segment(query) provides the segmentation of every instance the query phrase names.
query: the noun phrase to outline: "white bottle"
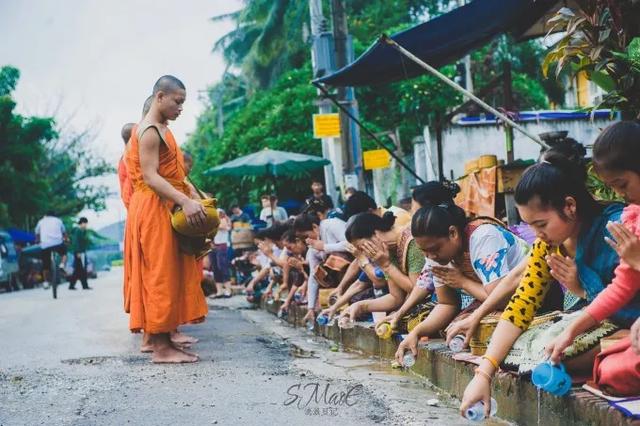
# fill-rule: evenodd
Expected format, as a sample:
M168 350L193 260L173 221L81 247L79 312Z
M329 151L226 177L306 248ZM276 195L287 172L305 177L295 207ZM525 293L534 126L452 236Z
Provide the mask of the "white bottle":
M343 329L351 329L355 327L355 322L350 319L352 318L348 317L342 317L339 322L339 327Z
M464 341L465 337L462 335L457 335L449 342L449 347L452 352L457 353L462 351L464 347Z
M412 352L409 351L404 354L403 359L403 365L405 368L409 368L413 366L414 365L416 361L414 356L413 356Z
M478 401L472 406L466 410L465 415L466 418L471 421L478 422L484 420L485 416L484 413L484 404L482 401ZM492 417L496 415L497 411L497 403L495 399L491 397L491 403L490 416Z

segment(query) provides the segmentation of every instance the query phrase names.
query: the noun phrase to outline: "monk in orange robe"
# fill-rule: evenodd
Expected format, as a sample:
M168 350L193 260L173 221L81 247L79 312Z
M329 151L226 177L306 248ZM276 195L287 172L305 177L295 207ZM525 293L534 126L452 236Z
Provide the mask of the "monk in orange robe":
M125 143L125 152L122 157L119 164L118 171L120 182L121 196L127 210L133 190L126 167L126 162L125 158L127 145L132 133L136 133L138 124L128 123L122 127L121 134ZM184 334L175 329L170 335L171 341L177 345L187 346L198 342L198 339ZM153 348L150 342L150 335L144 331L140 350L144 353L148 353L153 352ZM123 289L125 309L128 313L130 294L128 283L129 281L125 276ZM149 113L154 96L150 95L145 101L143 105L141 120ZM190 171L192 163L191 157L184 154L185 174L188 175ZM164 125L168 124L165 121Z
M119 161L118 168L118 175L120 187L121 198L126 208L128 208L129 203L131 196L133 192L133 187L129 179L123 154ZM132 133L132 129L135 127L135 123L127 123L122 127L121 132L121 136L126 146L130 139Z
M194 362L198 360L197 356L186 351L171 341L170 334L181 324L202 322L207 313L207 306L200 285L200 272L194 256L184 255L179 251L178 242L170 223L170 213L175 205L181 206L190 224L201 224L206 214L201 204L189 197L189 187L184 183L185 173L183 156L172 134L164 123L178 118L187 93L181 81L172 76L163 76L154 84L153 99L150 111L138 125L138 129L132 136L127 150L126 161L129 177L134 188L128 211L125 247L125 276L129 290L129 300L125 302L125 309L130 315L130 329L134 332L144 331L149 334L153 352L152 361L158 363L171 363Z

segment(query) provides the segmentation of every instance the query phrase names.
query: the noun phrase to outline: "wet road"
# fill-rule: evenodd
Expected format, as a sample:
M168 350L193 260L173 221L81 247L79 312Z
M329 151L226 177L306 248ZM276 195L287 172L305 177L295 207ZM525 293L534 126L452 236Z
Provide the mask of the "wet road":
M410 373L391 370L385 361L330 350L331 343L284 324L265 312L250 310L241 296L215 303L205 324L184 327L184 331L199 338L200 342L193 348L202 357L198 364L171 366L150 364L148 356L138 353L139 336L128 333L126 316L121 307L121 269L117 269L91 282L95 290L71 292L62 287L58 300L51 299L51 292L40 289L0 295L0 331L4 339L0 349L0 425L147 425L190 424L194 425L323 424L338 422L342 425L395 424L464 425L469 423L457 416L454 402L436 393L424 379ZM425 404L431 397L440 400L436 408Z

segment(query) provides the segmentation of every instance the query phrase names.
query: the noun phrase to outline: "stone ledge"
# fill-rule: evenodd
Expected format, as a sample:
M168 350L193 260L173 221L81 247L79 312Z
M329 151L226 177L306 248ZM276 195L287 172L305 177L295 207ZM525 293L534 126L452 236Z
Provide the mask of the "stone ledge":
M608 405L606 401L581 389L575 389L568 396L558 397L542 392L538 401L538 391L528 379L523 379L501 371L495 378L493 388L493 396L498 404L498 414L500 418L525 426L583 426L587 425L598 426L629 425L640 426L640 421L634 421ZM455 360L451 357L451 353L445 345L433 340L427 349L421 349L415 364L412 368L416 373L425 377L434 385L457 398L461 397L467 384L473 377L473 365ZM316 334L339 343L347 349L382 358L393 359L398 344L394 339L386 340L379 339L374 329L359 322L353 329L342 330L335 324L331 326L320 326L316 324L314 330ZM305 326L302 320L307 311L305 306L292 305L286 322L299 327ZM268 305L263 298L260 304L261 308L273 314L277 314L281 301Z

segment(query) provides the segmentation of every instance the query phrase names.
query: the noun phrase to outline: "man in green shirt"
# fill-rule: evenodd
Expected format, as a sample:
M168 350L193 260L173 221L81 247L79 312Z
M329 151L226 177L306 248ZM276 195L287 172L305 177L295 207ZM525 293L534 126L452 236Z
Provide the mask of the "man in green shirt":
M69 290L76 290L75 285L79 279L84 290L92 289L88 284L87 280L86 261L87 261L86 252L89 248L90 244L89 234L87 229L88 223L88 219L82 216L78 221L78 226L72 231L71 242L71 246L70 250L73 255L74 262L73 269L73 273L69 279Z

